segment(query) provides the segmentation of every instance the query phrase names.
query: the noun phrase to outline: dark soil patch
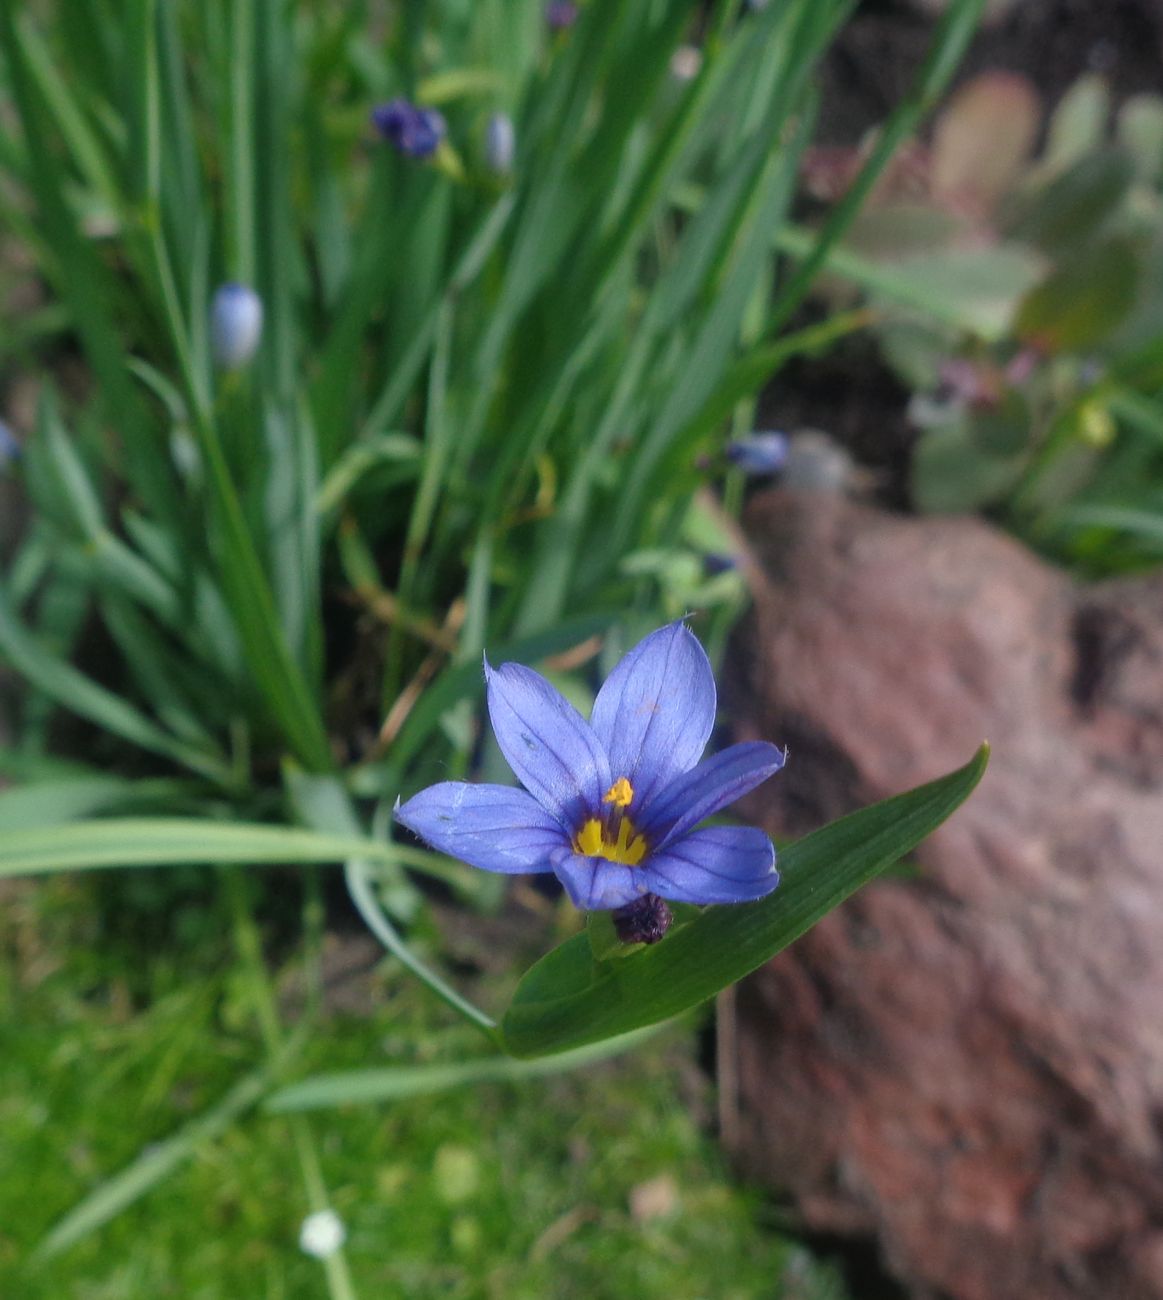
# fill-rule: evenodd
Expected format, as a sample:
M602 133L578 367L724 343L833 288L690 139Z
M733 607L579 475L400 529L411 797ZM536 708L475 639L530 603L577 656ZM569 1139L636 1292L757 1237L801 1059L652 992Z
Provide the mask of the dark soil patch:
M1016 0L1009 14L979 31L956 76L959 84L986 70L999 68L1019 72L1031 78L1050 106L1083 73L1101 73L1112 87L1116 102L1136 92L1159 91L1163 41L1163 4L1158 0ZM818 142L826 144L856 143L870 127L883 120L906 95L931 43L934 22L915 5L899 0L867 0L839 37L823 64L823 95Z

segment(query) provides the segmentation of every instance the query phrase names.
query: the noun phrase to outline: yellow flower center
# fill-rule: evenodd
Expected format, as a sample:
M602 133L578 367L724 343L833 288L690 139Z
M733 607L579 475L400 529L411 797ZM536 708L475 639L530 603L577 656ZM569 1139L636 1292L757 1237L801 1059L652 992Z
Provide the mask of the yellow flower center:
M645 855L646 847L645 839L638 835L629 819L622 818L615 834L612 828L607 829L599 819L593 818L586 821L575 838L574 847L580 854L599 857L632 866L639 864Z
M614 805L608 815L587 819L574 839L574 849L585 856L594 856L631 866L639 865L646 853L646 841L636 830L631 820L623 815L622 810L630 805L634 796L634 789L627 777L620 777L603 797L602 803Z

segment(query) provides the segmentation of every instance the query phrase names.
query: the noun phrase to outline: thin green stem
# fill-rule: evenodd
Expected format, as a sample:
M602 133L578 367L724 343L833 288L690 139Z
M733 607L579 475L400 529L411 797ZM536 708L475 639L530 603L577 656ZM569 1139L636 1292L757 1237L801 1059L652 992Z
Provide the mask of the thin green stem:
M268 1057L272 1063L282 1058L284 1043L275 994L263 959L258 931L241 874L234 869L222 872L231 912L235 945L246 970L248 989ZM330 1200L310 1127L303 1116L290 1118L289 1124L310 1212L317 1213L331 1209ZM322 1260L331 1300L358 1300L344 1255L341 1248Z
M353 860L345 865L345 878L350 895L365 922L380 941L395 957L445 1003L482 1031L494 1046L503 1046L496 1022L457 992L413 954L384 913L376 898L368 875L367 864Z
M231 15L230 72L229 146L232 218L231 232L234 276L244 284L253 285L255 277L254 256L254 197L251 180L254 174L250 109L252 98L250 74L253 63L253 10L250 4L235 4Z
M881 129L863 166L842 200L833 208L814 246L780 293L768 320L769 333L774 334L793 314L810 290L818 274L862 207L865 199L900 144L914 133L923 117L935 104L947 85L978 26L985 0L954 0L939 23L930 52L910 92L889 118Z

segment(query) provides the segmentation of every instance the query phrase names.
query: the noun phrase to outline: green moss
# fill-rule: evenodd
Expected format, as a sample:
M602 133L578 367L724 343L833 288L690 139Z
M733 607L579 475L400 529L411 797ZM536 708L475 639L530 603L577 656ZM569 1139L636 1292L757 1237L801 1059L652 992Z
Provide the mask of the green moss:
M25 901L0 932L9 957L0 1005L0 1294L28 1300L233 1300L237 1297L301 1300L328 1295L322 1268L298 1249L298 1232L307 1207L286 1119L252 1112L127 1211L36 1271L26 1268L27 1254L65 1212L139 1153L209 1107L262 1058L233 960L206 926L193 946L127 968L132 950L122 944L104 956L100 944L38 952L29 937L30 916L60 932L61 892ZM348 1227L347 1258L359 1297L458 1298L740 1297L775 1296L789 1262L797 1281L787 1294L806 1295L803 1254L757 1223L757 1198L732 1184L715 1144L691 1116L690 1102L708 1100L692 1060L690 1037L678 1033L619 1061L547 1080L464 1089L388 1106L315 1113L309 1117L332 1203ZM473 1042L442 1008L389 970L376 980L375 1010L368 1018L332 1017L316 1032L296 1073L450 1056ZM66 890L64 908L79 925L83 911ZM140 1007L124 993L130 987L152 991ZM189 984L180 978L183 964L199 973ZM633 1189L653 1181L653 1198Z

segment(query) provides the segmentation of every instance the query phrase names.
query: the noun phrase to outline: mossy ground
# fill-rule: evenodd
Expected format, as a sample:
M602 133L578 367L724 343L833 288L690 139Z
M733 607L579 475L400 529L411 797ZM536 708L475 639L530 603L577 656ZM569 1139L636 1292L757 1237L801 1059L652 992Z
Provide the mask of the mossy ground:
M322 1268L298 1249L298 1230L308 1208L287 1118L252 1111L121 1214L46 1264L29 1268L28 1254L64 1213L137 1155L213 1105L264 1057L222 902L196 894L170 911L162 946L110 930L95 902L105 885L97 878L81 883L56 881L8 894L0 911L0 1294L13 1300L309 1300L329 1294ZM760 1197L734 1185L705 1124L709 1088L693 1064L693 1036L673 1030L629 1056L572 1074L517 1084L490 1084L384 1105L311 1113L309 1122L332 1204L348 1226L347 1258L358 1297L535 1298L707 1297L717 1300L835 1295L833 1280L801 1249L764 1225ZM384 965L373 977L371 1014L327 1014L292 1073L446 1058L472 1049L474 1042L425 992Z

